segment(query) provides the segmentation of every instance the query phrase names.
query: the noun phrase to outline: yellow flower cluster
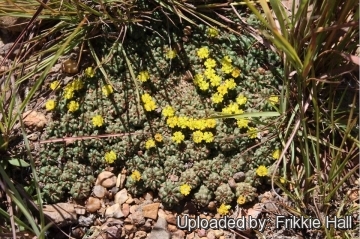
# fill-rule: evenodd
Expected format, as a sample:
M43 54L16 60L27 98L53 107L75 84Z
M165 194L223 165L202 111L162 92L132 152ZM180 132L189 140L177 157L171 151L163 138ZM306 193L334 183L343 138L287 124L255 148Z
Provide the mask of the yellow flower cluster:
M111 150L110 152L105 153L104 157L106 162L110 164L114 162L117 158L116 154L115 152Z
M252 139L257 138L258 132L257 128L251 127L249 127L247 131L247 134L250 139Z
M246 197L242 195L240 195L237 199L237 203L240 205L247 203L246 202Z
M173 107L169 106L165 106L167 107L164 107L162 111L162 115L165 117L171 117L175 115L175 109L174 111Z
M104 120L102 116L101 115L97 115L92 118L92 122L95 127L100 127L104 124Z
M234 68L232 65L232 61L230 57L228 56L224 56L222 60L221 61L222 68L221 69L224 73L229 74L233 72Z
M141 71L140 73L139 71L138 79L143 82L146 82L149 78L150 80L150 76L148 71Z
M279 97L277 96L272 96L268 98L268 100L271 105L275 105L279 103Z
M178 127L183 129L188 128L191 130L204 130L208 128L215 128L216 126L216 120L214 119L199 119L189 118L185 116L179 116L181 117L174 116L167 118L167 125L171 128L173 128Z
M46 110L50 111L55 109L56 105L56 102L53 100L48 100L45 105L46 109Z
M91 67L87 67L85 70L85 75L89 78L90 78L94 77L95 73L95 70Z
M259 166L256 170L256 174L259 176L264 177L262 176L267 176L268 172L268 169L263 165Z
M203 140L207 143L213 142L214 138L214 135L210 132L203 132L198 130L194 132L193 133L193 140L195 143L199 143L203 141Z
M206 32L208 37L214 38L218 36L219 35L219 31L215 28L208 28Z
M247 98L245 96L241 95L240 95L236 98L236 102L241 106L241 105L245 105L247 101Z
M146 111L151 111L155 110L156 106L156 103L155 102L149 94L146 93L142 95L141 98L144 104L144 107Z
M168 50L166 54L166 58L171 59L175 58L177 54L175 50L170 50L172 49Z
M240 129L243 128L248 128L248 126L249 120L248 120L244 118L240 119L238 119L237 122L237 124Z
M50 89L52 90L56 90L60 88L60 82L56 80L51 83L50 84Z
M107 97L111 94L113 93L113 88L112 86L108 84L109 85L104 85L102 88L102 93Z
M74 112L78 110L79 108L79 103L75 101L70 101L67 106L69 112Z
M232 103L230 104L226 107L223 108L222 111L223 114L242 114L245 112L241 109L239 109L239 105L236 103Z
M184 184L180 186L180 193L186 196L189 194L190 194L191 188L192 187L188 184Z
M221 205L217 210L217 212L221 215L226 215L228 214L230 209L231 209L231 206L229 205L221 204Z
M67 99L72 99L74 96L75 91L81 90L82 89L84 85L82 80L81 79L77 79L66 85L66 86L64 90L64 98Z
M201 74L196 74L194 77L194 81L195 85L197 85L201 90L205 91L209 89L209 83L205 80L203 75Z
M235 67L232 71L231 75L233 75L231 76L235 78L239 77L241 72L240 69L236 68Z
M130 176L134 181L140 181L141 179L141 173L137 170L135 170L135 172L134 170Z
M198 49L197 54L197 56L201 59L208 58L209 56L209 49L206 47L200 47L202 48Z
M232 90L236 88L236 84L234 80L235 79L230 78L230 79L225 80L225 82L217 87L217 91L216 93L212 95L212 102L216 104L216 103L220 103L223 101L224 95L226 95L228 92L228 90Z
M158 133L154 135L154 137L155 141L160 142L164 141L163 140L163 138L161 134Z
M185 137L182 132L178 131L174 133L172 137L172 139L175 143L180 144L183 140L184 142Z
M280 158L281 151L278 149L277 149L273 152L272 157L276 160Z
M152 139L148 139L150 140L147 140L145 144L145 148L148 149L152 148L156 146L155 141Z

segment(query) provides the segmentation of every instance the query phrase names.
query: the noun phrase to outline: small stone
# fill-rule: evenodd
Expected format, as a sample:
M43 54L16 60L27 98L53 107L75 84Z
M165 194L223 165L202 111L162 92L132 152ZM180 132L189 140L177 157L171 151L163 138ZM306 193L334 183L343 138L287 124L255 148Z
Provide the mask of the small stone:
M195 232L191 232L191 233L186 235L186 239L194 239L195 235Z
M95 220L95 216L94 214L90 214L90 215L86 217L84 216L80 216L78 220L79 224L79 225L87 227L90 227L92 224L93 226L93 224Z
M124 215L121 209L119 204L117 203L114 204L106 209L105 216L107 217L120 218L124 217Z
M127 190L125 188L121 190L117 193L116 193L115 198L114 202L115 200L115 203L121 204L120 205L126 202L128 198Z
M126 178L126 174L120 173L122 174L118 174L117 180L116 183L116 187L122 189L124 188Z
M206 237L209 239L216 239L216 237L214 231L210 229L210 230L207 231Z
M176 225L176 217L172 214L168 214L165 216L167 223L174 225Z
M216 202L212 201L210 203L209 201L208 208L210 211L215 211L217 209L216 204Z
M100 209L101 207L101 203L100 199L93 197L89 197L88 199L85 207L88 212L93 213Z
M159 207L160 203L151 203L153 204L144 205L142 208L143 213L144 217L149 218L156 220L157 218Z
M100 199L104 198L107 191L106 190L103 186L99 185L95 185L93 189L94 196L100 198Z
M168 239L170 238L170 234L167 230L167 223L165 218L163 217L159 217L151 232L149 239Z
M139 230L146 231L146 232L150 232L152 228L152 221L154 220L150 219L147 219L145 222L145 224L139 227Z
M130 208L129 204L125 203L122 205L122 211L124 215L124 217L127 217L128 216L130 212Z
M86 208L84 206L78 205L74 205L74 207L76 214L80 215L84 215L86 212Z
M44 205L43 210L44 214L51 218L58 226L63 226L71 224L77 221L77 216L74 207L74 205L69 203L56 203L58 204L50 205Z
M136 232L136 227L134 225L130 224L125 224L123 228L124 228L125 232L127 235L132 233Z
M149 192L147 192L143 194L143 198L148 201L153 201L153 194L150 190Z
M84 238L82 237L86 234L85 233L82 228L78 227L73 229L72 228L71 235L71 236L77 239Z
M43 129L47 122L47 120L44 114L40 112L30 110L25 112L22 114L24 125L32 129Z
M104 171L99 174L95 183L95 185L101 185L106 188L110 188L115 186L116 182L116 176L112 173L108 171Z
M237 185L234 179L230 177L228 180L228 184L230 187L230 188L234 189L238 186Z
M148 234L144 231L137 231L135 234L134 239L145 239L147 235Z
M239 182L243 182L245 179L245 173L243 172L238 172L234 174L233 177L233 179L236 180L234 181L238 183Z
M225 239L225 236L220 236L219 239Z
M135 201L134 200L131 196L132 195L128 195L128 198L125 202L125 203L130 204L131 204Z
M145 219L143 215L142 211L137 211L135 212L129 216L132 220L133 224L137 226L143 225L145 223Z
M206 236L206 232L205 229L199 229L197 233L197 234L199 237L203 237Z
M134 213L139 209L139 205L132 205L130 208L130 213L133 214Z
M177 226L175 225L170 225L170 223L167 227L170 232L174 232L178 230Z
M184 239L185 237L185 232L181 230L178 230L174 232L171 234L171 239Z
M219 238L224 235L224 231L222 230L215 230L213 231L214 233L216 238Z

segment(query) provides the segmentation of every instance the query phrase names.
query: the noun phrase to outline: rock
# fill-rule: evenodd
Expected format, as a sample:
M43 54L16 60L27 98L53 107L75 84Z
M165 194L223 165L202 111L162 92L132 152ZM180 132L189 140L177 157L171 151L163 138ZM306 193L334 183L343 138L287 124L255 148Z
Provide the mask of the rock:
M234 179L230 177L228 180L228 185L231 187L229 188L236 189L237 185Z
M44 205L43 210L44 214L48 216L59 226L63 226L71 224L77 221L77 216L75 210L74 205L69 203L56 203L58 204L50 205Z
M129 204L125 203L122 205L122 211L124 215L124 217L127 217L128 216L130 212L130 208Z
M120 218L124 217L124 215L119 204L117 203L115 203L115 204L107 208L105 214L106 217Z
M32 129L43 129L47 122L46 118L44 114L40 112L29 110L22 114L23 121L26 126Z
M206 237L209 239L216 239L216 238L215 234L213 230L209 229L207 232Z
M128 195L128 198L125 203L130 204L131 204L135 201L134 200L131 196L132 195Z
M186 239L194 239L195 237L195 232L191 232L191 233L186 235Z
M134 225L130 224L125 224L123 228L124 228L125 232L127 235L132 233L136 232L136 227Z
M214 233L216 238L219 238L224 235L224 231L222 230L215 230L213 231Z
M153 192L149 191L150 192L147 192L143 194L143 198L148 201L153 201Z
M101 207L101 203L100 199L93 197L89 197L85 207L88 212L93 213L100 209Z
M217 207L216 209L216 202L212 201L210 203L209 201L208 208L210 211L216 211Z
M173 232L177 231L178 229L176 225L169 225L167 226L168 230L168 231Z
M147 218L150 218L155 220L157 219L159 207L160 203L151 203L153 204L144 205L142 208L143 216Z
M94 214L90 214L90 215L86 217L84 216L80 216L78 220L79 224L79 225L87 227L89 227L93 225L95 219L95 215Z
M197 233L197 234L199 237L203 237L206 236L206 232L205 229L199 229Z
M100 185L106 188L110 188L115 186L116 182L116 176L112 173L108 171L104 171L99 174L95 183L95 185Z
M85 234L84 230L82 228L78 227L74 228L71 230L71 236L77 239L83 238L83 237Z
M243 172L238 172L233 175L233 180L234 178L235 182L240 183L238 182L243 182L245 179L245 173Z
M176 225L176 218L172 213L170 214L166 214L165 218L166 218L167 223L174 225Z
M104 225L103 226L101 229L103 234L105 231L106 236L105 237L101 237L101 239L105 238L108 239L116 239L120 238L122 232L122 228L117 226L111 225L112 226Z
M132 205L130 208L130 212L131 214L135 213L135 210L136 212L139 208L139 206L137 205Z
M126 173L122 173L118 174L118 175L116 183L116 187L122 189L124 188L126 177Z
M125 188L120 191L116 193L114 201L116 202L114 203L117 203L121 205L122 204L126 202L128 198L127 190Z
M84 215L86 212L86 208L84 206L78 205L74 205L74 207L76 214L80 215Z
M149 239L170 239L170 234L167 230L167 223L165 218L163 217L158 217L158 219L152 230L150 234Z
M150 219L147 219L145 222L145 224L139 227L139 230L146 231L146 232L150 232L152 228L152 221L154 220Z
M135 234L134 239L145 239L147 235L148 234L144 231L137 231Z
M101 199L105 197L107 191L103 186L99 185L95 185L93 189L93 192L94 196Z
M174 232L171 234L171 239L184 239L185 237L185 232L181 230L178 230Z
M135 212L129 216L131 219L133 224L137 226L143 225L145 223L145 219L142 213L142 211L137 211Z

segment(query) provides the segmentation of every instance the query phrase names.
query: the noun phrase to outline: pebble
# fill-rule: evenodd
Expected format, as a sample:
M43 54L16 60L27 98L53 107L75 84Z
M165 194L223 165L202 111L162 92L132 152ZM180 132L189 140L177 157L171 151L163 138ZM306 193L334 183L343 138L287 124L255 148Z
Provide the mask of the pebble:
M172 213L170 214L166 214L165 218L166 218L167 223L174 225L176 225L176 218Z
M116 202L114 203L117 203L121 205L122 204L126 202L128 198L127 190L125 188L116 193L114 201Z
M139 226L144 224L145 223L145 219L143 215L142 211L137 211L135 212L129 216L131 219L134 225Z
M100 199L93 197L89 197L87 203L85 207L88 212L93 213L100 209L101 207L101 203Z
M171 239L184 239L185 237L185 232L181 230L178 230L174 232L171 234Z
M134 225L130 224L125 224L127 225L123 225L125 226L123 227L125 231L125 234L128 234L126 235L136 232L136 227Z
M125 203L122 205L122 211L124 215L124 217L127 217L130 213L130 208L129 204Z
M148 234L144 231L137 231L135 234L134 239L145 239L147 235Z
M93 192L94 196L101 199L105 197L106 191L106 190L103 186L99 185L95 185L93 189Z
M106 217L120 218L124 217L124 215L119 204L117 203L114 204L106 209L105 214Z
M243 182L245 179L245 173L243 172L238 172L233 175L233 180L234 178L235 182L240 183L238 182Z
M170 223L167 227L170 232L174 232L178 230L178 227L175 225L170 225Z
M143 198L148 201L153 201L154 197L153 199L153 192L149 191L150 192L147 192L143 194Z
M95 183L95 185L100 185L106 188L111 188L115 186L116 184L116 176L112 173L108 171L104 171L99 174Z
M170 239L170 234L167 230L167 223L165 218L163 217L159 217L150 234L149 239Z
M143 216L147 218L151 218L151 219L155 220L157 219L159 207L160 203L151 203L153 204L144 205L142 208Z
M216 239L216 237L214 231L210 229L210 231L209 229L206 235L207 238L210 239Z
M206 232L205 229L199 229L197 233L197 234L199 237L203 237L206 236Z
M219 238L224 235L224 231L222 230L215 230L213 231L214 233L216 238Z

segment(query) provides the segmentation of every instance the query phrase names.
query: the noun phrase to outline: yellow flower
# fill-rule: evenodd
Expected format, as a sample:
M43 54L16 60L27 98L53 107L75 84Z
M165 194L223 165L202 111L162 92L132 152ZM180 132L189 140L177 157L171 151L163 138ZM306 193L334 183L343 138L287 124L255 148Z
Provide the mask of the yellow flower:
M74 91L81 90L83 88L84 84L82 80L81 79L78 79L74 80L71 84L71 86Z
M240 195L237 200L237 203L240 205L245 204L246 200L246 198L242 195Z
M196 74L194 77L194 83L197 84L200 82L204 81L204 76L201 74Z
M136 171L133 171L130 177L135 181L140 181L141 179L141 174L138 170L134 170Z
M230 64L223 64L221 69L224 73L228 74L232 72L233 68L234 67Z
M167 125L171 128L175 128L173 127L177 126L178 122L178 117L174 116L172 117L170 117L168 118L166 124L167 122Z
M50 84L50 89L52 90L56 90L60 88L60 82L56 80L54 81Z
M145 148L148 149L152 148L156 146L155 143L156 142L152 139L148 139L150 140L147 140L145 144Z
M177 126L184 129L185 128L187 127L188 123L187 124L188 119L187 117L181 116L179 118L178 116L178 121Z
M191 189L191 186L188 184L184 184L180 186L180 193L186 196L190 193Z
M110 85L106 85L102 87L102 92L106 97L113 93L113 87Z
M207 119L205 123L206 127L209 128L215 128L216 126L216 120L214 119Z
M55 109L56 105L56 102L53 100L48 100L45 105L46 109L46 110L50 111Z
M144 104L144 107L146 111L152 111L156 109L156 103L152 100Z
M286 183L286 179L283 177L281 177L280 180L281 183L284 184Z
M209 83L205 81L203 81L199 83L199 88L204 91L208 90L209 88Z
M198 131L193 132L193 136L192 134L193 138L192 136L194 142L196 143L200 143L203 139L203 132L202 132L198 130Z
M239 77L241 72L240 69L236 68L234 68L231 74L232 76L232 77L236 78Z
M217 90L219 94L224 95L228 92L228 87L227 89L226 85L221 85L217 87Z
M177 54L175 50L168 50L166 54L166 56L168 59L172 59L176 57Z
M68 111L70 112L74 112L78 110L79 106L79 103L75 101L70 101L67 106L68 107Z
M245 105L247 101L247 98L245 96L241 95L240 95L236 98L236 102L241 106L241 105Z
M207 36L210 37L214 38L218 36L219 35L219 31L215 28L208 28L206 34L207 32Z
M231 56L224 56L221 61L221 64L224 65L231 65L232 61L230 57Z
M220 85L221 83L221 77L215 74L212 75L211 74L209 78L211 86L215 87Z
M214 138L213 134L210 132L204 132L203 137L203 141L204 139L206 143L208 143L213 142Z
M72 87L67 87L69 86L65 87L64 94L64 98L70 100L68 99L72 99L74 96L74 91Z
M174 116L175 112L176 111L172 108L174 107L169 106L165 106L167 107L164 107L162 111L162 115L165 117L170 117Z
M225 86L229 89L231 90L236 88L236 84L234 80L235 79L229 79L225 81Z
M111 150L110 152L106 152L104 156L106 162L110 164L114 162L117 158L117 157L115 152Z
M158 133L154 135L154 137L155 141L160 142L164 141L163 140L163 138L161 134Z
M198 49L197 54L197 56L201 59L207 58L209 55L209 49L206 47L200 47L202 48Z
M140 73L139 71L138 79L143 82L145 82L150 78L149 73L148 71L141 71Z
M279 149L277 149L273 152L272 156L275 160L279 159L281 152Z
M202 130L204 130L206 128L205 121L206 120L198 119L196 120L195 120L193 124L195 129Z
M91 67L87 67L85 70L85 75L90 78L94 77L95 73L95 70Z
M141 98L143 102L144 103L148 103L146 102L152 101L152 97L147 93L146 93L142 95Z
M223 100L223 95L217 92L217 93L214 94L211 99L213 103L221 103Z
M174 133L172 137L172 139L175 143L180 144L185 138L185 136L181 133L183 132L178 131Z
M248 137L251 139L257 138L258 131L257 128L251 127L249 127L247 133Z
M272 105L274 105L278 103L279 101L279 97L277 96L272 96L268 98L269 103Z
M103 125L104 121L103 117L101 115L97 115L92 118L92 122L95 127L101 127Z
M221 215L226 215L228 214L230 209L231 209L231 206L229 205L221 204L221 205L217 210L217 212Z
M268 172L268 169L263 165L259 166L256 170L256 173L257 175L262 177L263 176L267 176Z
M216 61L214 59L210 58L208 58L204 63L205 67L208 68L214 68L216 65Z
M204 72L205 77L209 79L212 79L210 78L214 75L216 75L216 74L215 70L211 68L207 68Z
M238 127L241 128L247 128L248 126L249 120L245 119L238 119L237 122Z

